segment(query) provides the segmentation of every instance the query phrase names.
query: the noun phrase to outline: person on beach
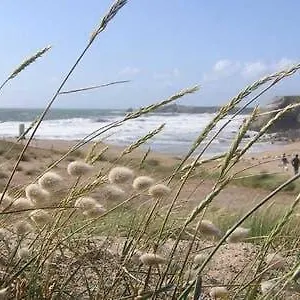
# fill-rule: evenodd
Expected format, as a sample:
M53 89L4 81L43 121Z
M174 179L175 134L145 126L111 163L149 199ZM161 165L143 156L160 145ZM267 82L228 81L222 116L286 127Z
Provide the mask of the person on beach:
M286 157L286 155L287 154L283 153L281 161L282 161L282 163L283 169L287 171L288 169L288 161Z
M299 170L299 167L300 161L298 157L298 154L296 154L292 161L292 165L294 169L294 173L297 174Z

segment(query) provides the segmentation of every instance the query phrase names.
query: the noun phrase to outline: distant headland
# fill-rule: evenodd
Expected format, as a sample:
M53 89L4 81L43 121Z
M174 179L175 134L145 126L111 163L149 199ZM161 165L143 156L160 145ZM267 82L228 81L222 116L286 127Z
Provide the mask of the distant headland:
M218 106L190 106L174 104L170 104L160 108L155 111L157 113L182 113L193 114L212 113L216 113L222 107ZM253 108L249 107L251 108L247 108L240 114L248 114L252 112ZM229 113L235 113L240 108L235 108ZM131 112L135 109L131 108L130 108L126 110L128 111L126 112Z

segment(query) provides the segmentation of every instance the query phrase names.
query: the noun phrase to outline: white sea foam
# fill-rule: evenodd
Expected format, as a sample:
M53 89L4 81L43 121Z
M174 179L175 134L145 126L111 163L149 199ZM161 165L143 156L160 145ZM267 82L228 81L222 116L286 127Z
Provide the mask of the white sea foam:
M137 119L126 122L121 126L105 133L98 138L110 143L120 145L127 145L134 142L139 138L156 128L163 123L166 123L165 129L144 146L151 146L152 150L160 152L175 154L185 154L194 141L215 114L202 113L204 114L150 114ZM98 120L94 117L47 120L43 121L35 136L38 139L51 139L78 140L83 138L92 132L114 121L119 120L122 116L114 115L101 115ZM238 116L238 118L232 121L212 144L206 154L216 154L226 151L237 131L245 116ZM14 121L0 123L0 136L5 137L15 137L18 133L18 127L21 122L24 123L26 128L30 125L30 122ZM216 129L211 132L210 137L228 120L224 119L217 124ZM272 147L266 143L261 143L254 148L256 151L262 148Z

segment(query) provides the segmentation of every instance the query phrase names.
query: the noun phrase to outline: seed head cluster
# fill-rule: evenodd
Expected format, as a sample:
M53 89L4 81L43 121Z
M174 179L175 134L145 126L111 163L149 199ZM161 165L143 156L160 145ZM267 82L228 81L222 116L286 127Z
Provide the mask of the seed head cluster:
M1 289L0 290L0 300L4 300L8 299L8 293L9 295L8 288L3 288Z
M80 161L75 161L68 164L67 171L69 175L76 177L83 176L89 174L93 169L94 168L90 165L84 162Z
M30 256L30 251L28 247L23 247L19 249L17 253L19 258L23 260L27 260Z
M130 169L126 167L115 167L111 169L108 175L108 179L110 183L115 184L123 184L132 181L134 176L134 172Z
M100 204L96 204L95 206L91 208L84 211L83 210L83 215L84 215L90 218L95 218L102 215L104 212L105 214L106 209Z
M50 193L37 184L30 184L25 188L26 197L38 206L47 206L47 205L49 202L50 197Z
M202 220L200 226L199 225L199 230L202 234L206 235L210 235L216 237L221 237L221 230L215 225L210 221L208 220Z
M140 176L136 178L135 179L133 182L133 188L137 191L143 191L150 188L154 181L151 177L145 176Z
M35 210L30 213L30 217L37 225L42 226L43 226L51 222L52 218L52 217L49 213L42 209L37 209L39 210Z
M12 207L13 205L14 210L18 211L19 210L25 210L32 209L34 207L34 203L29 199L21 197L22 198L18 198L14 201Z
M75 202L74 207L80 209L84 215L90 218L94 218L99 216L103 214L106 211L104 207L93 198L91 197L79 197Z
M84 210L87 210L93 208L97 203L98 202L94 199L90 197L82 197L78 199L77 199L75 203L74 207L77 208Z
M201 253L197 254L194 258L194 264L199 266L206 260L208 256L206 254L202 254Z
M29 222L25 221L18 221L14 226L15 231L18 236L22 236L34 230L33 229L33 228Z
M58 190L61 186L63 182L63 178L61 176L54 172L46 172L38 181L38 183L41 187L43 189L50 192L54 192Z
M1 208L5 209L6 208L10 207L13 202L13 198L8 195L7 194L6 192L1 202ZM0 195L0 200L3 194L1 192Z
M285 263L285 259L278 253L270 253L265 257L265 261L268 268L273 269L279 269L283 267Z
M158 184L151 186L149 189L149 194L154 198L162 198L168 196L170 194L171 190L170 188L163 184Z
M108 185L104 188L103 193L105 198L110 201L120 201L124 199L126 195L125 191L121 188L116 185L109 184L111 185Z
M166 263L166 259L161 256L157 254L151 253L145 253L140 256L140 260L144 265L151 266L158 265Z
M212 299L227 299L229 294L229 293L226 287L212 287L210 291L210 295Z
M272 289L273 291L276 284L276 282L275 281L271 279L271 280L262 281L260 285L262 294L265 295L272 291Z
M233 243L242 242L249 236L250 230L251 229L241 227L237 227L231 234L227 239L228 244L229 243Z

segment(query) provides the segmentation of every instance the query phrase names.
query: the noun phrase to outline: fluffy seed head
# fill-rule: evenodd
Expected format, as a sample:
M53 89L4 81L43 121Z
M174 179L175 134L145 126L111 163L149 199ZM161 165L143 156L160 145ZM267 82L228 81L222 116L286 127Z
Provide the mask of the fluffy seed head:
M104 207L102 205L98 204L96 204L93 208L86 210L83 212L84 215L90 218L95 218L101 215L106 211Z
M210 221L208 220L202 220L200 225L199 230L202 234L207 235L211 235L216 237L220 237L221 236L221 232L219 228Z
M74 205L75 208L79 208L84 210L88 210L93 208L97 205L97 201L94 199L90 197L82 197L77 199Z
M165 197L170 194L171 190L170 188L163 184L157 184L149 188L149 193L152 197L157 198L161 198Z
M30 218L38 225L42 226L50 222L52 218L50 214L45 211L41 209L37 209L39 210L34 210L34 211L30 213Z
M143 255L143 252L139 250L135 250L131 257L131 261L137 265L140 265L141 263L140 257Z
M6 208L12 204L14 200L13 199L13 198L8 195L7 194L6 192L1 202L1 208L5 209ZM0 193L0 200L1 198L3 194L4 193Z
M5 240L5 238L6 238L8 233L7 230L3 229L5 228L0 228L0 240Z
M208 256L205 254L200 254L202 253L198 254L194 257L194 264L199 266L200 265L206 260Z
M88 174L92 171L93 167L90 165L84 162L80 161L75 161L68 164L67 171L69 175L78 177L79 176L83 176Z
M8 299L8 288L4 288L0 289L0 300L3 300Z
M49 201L50 197L50 193L42 188L37 184L31 184L27 186L25 190L26 196L29 199L39 205L47 205L47 204Z
M210 296L214 299L226 299L228 297L229 293L226 287L214 287L212 288L211 288L210 292Z
M155 265L164 264L166 261L166 259L156 254L152 253L145 253L140 256L140 260L144 265L151 266Z
M296 281L299 279L300 275L300 265L294 272L292 276L292 278L295 282Z
M107 185L104 190L103 193L105 198L110 201L120 201L124 199L126 195L125 191L123 190L119 187L115 185Z
M268 268L273 269L278 269L283 267L285 263L285 260L280 254L276 253L271 253L266 256L265 261L267 265Z
M29 232L33 231L33 228L29 222L25 221L20 221L16 223L14 227L15 231L17 235L22 236Z
M227 238L227 242L230 243L242 242L243 241L249 236L250 230L251 229L240 227L236 228L232 234Z
M133 182L133 188L137 191L142 191L147 189L151 187L151 186L154 182L154 181L151 177L145 176L138 176Z
M261 287L261 291L263 295L265 295L272 291L274 288L276 284L277 283L273 280L269 280L265 281L262 281L260 285Z
M198 270L196 269L188 269L184 274L183 278L187 281L189 282L196 279L198 274Z
M12 205L15 211L16 210L24 210L33 208L34 206L33 202L29 199L21 197L21 198L16 199L13 203Z
M112 169L111 169L108 175L108 179L110 183L120 184L129 182L130 180L131 182L134 176L134 172L130 169L126 167L116 167Z
M18 256L19 258L24 260L28 259L30 255L30 251L28 247L23 247L19 249L17 255L18 253Z
M61 176L54 172L46 172L38 181L39 185L44 189L51 192L53 191L57 191L59 189L63 182L63 178Z

